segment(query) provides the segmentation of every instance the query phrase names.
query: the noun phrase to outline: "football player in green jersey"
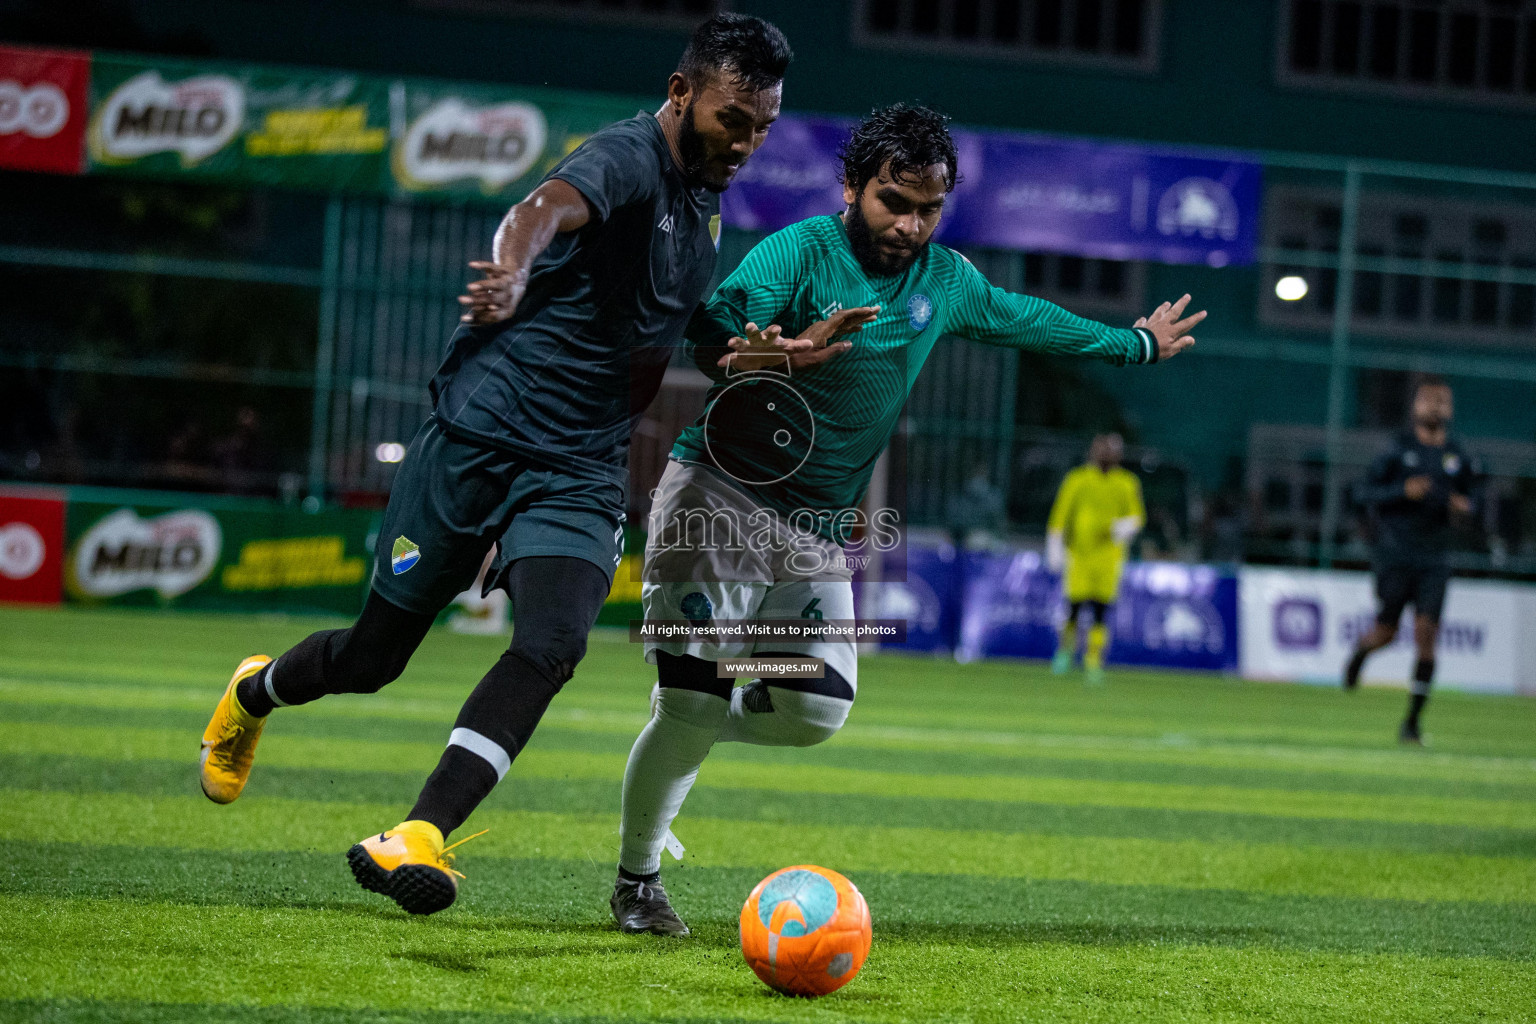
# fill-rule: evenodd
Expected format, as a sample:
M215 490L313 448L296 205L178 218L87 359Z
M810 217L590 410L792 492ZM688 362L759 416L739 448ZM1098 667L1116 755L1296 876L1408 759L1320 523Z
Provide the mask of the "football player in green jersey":
M848 632L795 641L751 633L771 620L797 620L825 627L854 620L852 571L844 549L852 537L894 537L895 517L866 519L860 508L874 470L925 359L941 335L952 334L999 346L1096 358L1120 365L1157 363L1194 344L1188 333L1206 314L1184 316L1188 295L1121 330L1081 318L1050 303L993 287L962 255L930 241L956 180L956 150L942 114L899 104L875 111L858 126L842 152L845 212L793 224L757 245L690 324L686 345L713 382L702 418L681 433L654 497L641 593L648 630L725 627L720 633L647 634L646 653L659 669L651 719L632 748L624 779L620 866L610 906L623 931L688 934L659 883L660 851L673 840L669 830L711 746L720 741L807 747L833 736L849 713L856 691L856 645ZM744 659L768 659L745 686L734 685Z

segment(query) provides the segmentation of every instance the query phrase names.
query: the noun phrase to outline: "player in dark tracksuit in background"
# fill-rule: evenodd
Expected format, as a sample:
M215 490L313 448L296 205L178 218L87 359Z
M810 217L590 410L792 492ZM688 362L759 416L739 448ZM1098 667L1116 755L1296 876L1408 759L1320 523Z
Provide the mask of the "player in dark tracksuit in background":
M1427 378L1416 387L1412 411L1412 428L1374 462L1367 478L1356 489L1356 499L1372 513L1376 529L1373 562L1379 606L1376 625L1364 636L1346 667L1343 686L1354 689L1367 656L1392 642L1405 607L1411 602L1415 607L1414 636L1417 657L1411 681L1409 707L1398 738L1404 743L1421 744L1420 719L1434 676L1437 635L1449 577L1448 555L1454 522L1472 516L1478 473L1472 461L1448 431L1454 412L1452 389L1442 378Z

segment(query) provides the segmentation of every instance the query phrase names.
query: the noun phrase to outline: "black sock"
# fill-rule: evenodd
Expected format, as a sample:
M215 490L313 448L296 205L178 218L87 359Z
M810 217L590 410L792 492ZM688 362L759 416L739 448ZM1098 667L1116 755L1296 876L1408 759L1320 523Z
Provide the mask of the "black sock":
M1346 668L1345 685L1352 688L1358 685L1359 676L1365 662L1372 650L1362 647L1356 649L1350 659Z
M424 786L408 818L427 821L437 826L445 836L460 826L493 789L525 745L563 681L554 679L512 650L503 654L472 692L458 716L446 750Z
M251 714L263 718L278 706L300 706L332 693L373 693L398 677L432 625L435 616L405 611L372 591L357 622L348 629L326 630L311 634L260 671L237 684L236 695L242 707Z
M310 635L258 672L237 684L236 697L243 708L251 715L263 717L271 713L277 706L293 706L307 703L325 695L326 669L329 647L334 636L346 631L337 629L318 632ZM273 673L278 661L282 661L284 687L278 692Z
M1415 662L1409 702L1409 706L1405 724L1411 732L1418 732L1420 715L1428 699L1435 668L1435 659L1420 659Z
M430 821L446 835L459 827L492 790L527 743L555 695L570 678L586 649L586 638L611 587L607 575L590 561L567 557L534 557L517 560L509 567L505 580L514 608L514 638L511 646L476 686L458 716L448 746L410 813L410 819Z
M629 882L650 884L654 884L659 881L660 875L659 871L644 875L634 873L627 870L621 865L618 866L618 877Z

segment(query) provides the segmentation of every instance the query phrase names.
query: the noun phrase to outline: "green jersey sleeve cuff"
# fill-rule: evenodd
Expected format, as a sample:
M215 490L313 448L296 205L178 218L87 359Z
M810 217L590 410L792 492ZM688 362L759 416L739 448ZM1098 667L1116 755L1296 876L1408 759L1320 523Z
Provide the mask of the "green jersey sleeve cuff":
M1142 364L1157 363L1159 356L1159 348L1155 335L1148 329L1144 327L1131 328L1141 341L1142 347L1142 358L1137 361Z

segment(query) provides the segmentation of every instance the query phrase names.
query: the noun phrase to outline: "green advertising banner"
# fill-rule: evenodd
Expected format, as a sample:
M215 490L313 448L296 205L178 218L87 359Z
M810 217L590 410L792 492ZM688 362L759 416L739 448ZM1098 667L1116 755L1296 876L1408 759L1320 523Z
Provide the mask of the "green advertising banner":
M559 160L599 127L634 114L636 108L619 99L533 90L129 56L93 57L87 151L91 172L197 178L242 184L471 198L519 199Z
M69 602L240 611L276 610L357 614L367 594L374 565L368 543L378 513L366 510L324 510L312 514L273 502L168 494L130 494L120 502L99 491L71 495L66 514L65 596Z
M87 150L91 171L195 177L233 182L316 188L373 190L384 184L384 165L389 144L389 89L387 83L345 74L212 66L164 59L97 55L93 60Z
M600 127L635 114L636 108L617 100L493 88L455 83L399 82L392 85L392 98L401 114L392 143L390 164L394 184L402 193L431 193L514 200L521 198L560 160Z

